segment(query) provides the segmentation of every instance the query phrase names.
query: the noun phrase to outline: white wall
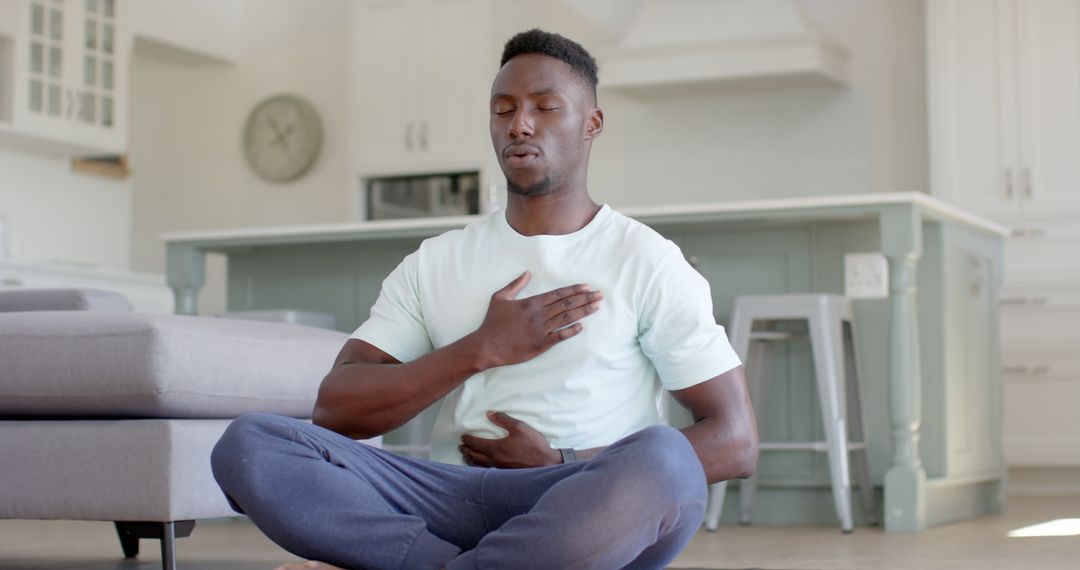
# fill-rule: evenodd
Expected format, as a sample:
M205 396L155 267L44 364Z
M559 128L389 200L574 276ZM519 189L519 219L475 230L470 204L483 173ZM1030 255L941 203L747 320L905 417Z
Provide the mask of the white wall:
M346 221L345 102L345 52L346 0L234 0L244 3L239 53L234 65L188 65L136 48L132 72L131 117L131 160L134 171L132 210L132 266L139 271L165 272L165 250L158 234L173 231ZM261 99L281 92L298 93L312 102L323 118L324 144L317 163L301 180L286 184L271 184L260 179L246 166L240 140L246 116ZM224 264L217 260L208 266L207 286L200 295L200 314L224 310Z
M241 43L241 30L248 15L243 12L247 5L244 0L184 0L180 2L173 0L136 0L128 4L131 10L131 22L138 42L150 42L157 45L144 47L179 50L195 58L208 58L229 61L235 60L239 54Z
M850 87L748 88L694 90L643 99L601 91L600 104L606 115L605 134L594 144L590 172L590 191L596 199L618 206L851 193L928 190L927 123L923 2L907 0L807 0L801 3L821 30L850 50ZM601 30L590 36L573 11L549 9L527 21L581 41L594 51L611 38ZM694 13L685 13L688 23L696 17ZM518 30L507 30L507 38Z
M131 188L128 182L71 172L71 161L65 158L0 149L0 214L6 215L10 259L21 262L45 262L126 271L129 267L129 247L131 208Z

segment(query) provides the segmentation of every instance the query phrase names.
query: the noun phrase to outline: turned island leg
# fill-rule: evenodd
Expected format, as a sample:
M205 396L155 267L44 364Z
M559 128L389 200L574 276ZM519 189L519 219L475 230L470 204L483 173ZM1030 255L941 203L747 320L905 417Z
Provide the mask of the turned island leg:
M922 253L922 215L913 205L887 209L881 216L881 235L883 252L888 259L890 290L889 373L890 423L893 447L892 463L885 475L885 527L889 532L917 532L926 527L927 481L919 450L919 431L921 419L921 366L917 314L916 268Z
M166 275L168 285L173 289L175 297L175 314L197 315L197 299L198 293L205 281L205 252L192 246L168 244L167 248Z

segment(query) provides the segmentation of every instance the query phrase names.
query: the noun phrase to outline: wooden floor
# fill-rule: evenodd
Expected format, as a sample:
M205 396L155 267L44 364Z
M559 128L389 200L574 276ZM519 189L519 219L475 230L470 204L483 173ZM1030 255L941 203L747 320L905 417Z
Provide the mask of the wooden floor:
M916 535L887 534L876 528L858 528L852 535L843 535L837 527L722 527L718 533L700 532L672 566L676 567L790 569L890 569L991 570L1080 569L1080 535L1036 538L1009 538L1010 530L1056 519L1080 519L1080 495L1061 496L1009 498L1007 514L937 527ZM120 570L160 568L157 541L143 541L139 561L123 561L111 523L59 521L0 521L0 570ZM296 559L267 540L245 519L200 522L191 537L178 540L178 557L180 570L248 570L273 568L277 563Z

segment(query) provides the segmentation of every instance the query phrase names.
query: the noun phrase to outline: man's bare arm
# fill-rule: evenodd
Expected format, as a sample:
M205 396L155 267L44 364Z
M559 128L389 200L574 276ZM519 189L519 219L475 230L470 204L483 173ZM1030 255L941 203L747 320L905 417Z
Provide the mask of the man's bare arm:
M681 430L693 445L704 469L709 484L735 478L746 478L753 474L757 464L759 442L754 411L749 397L742 365L707 381L685 389L671 392L672 396L691 411L695 423Z
M530 279L527 271L493 295L485 319L477 330L455 342L407 363L402 363L371 344L355 339L348 340L320 387L313 415L315 424L354 438L365 438L383 434L403 424L473 375L489 368L519 363L535 358L555 345L578 334L582 329L581 319L598 310L602 294L583 284L565 287L519 300L514 298Z
M313 423L353 438L368 438L383 434L403 424L450 391L470 376L483 370L481 349L475 338L465 337L459 341L405 364L365 341L354 339L347 340L328 375L322 380L313 414Z

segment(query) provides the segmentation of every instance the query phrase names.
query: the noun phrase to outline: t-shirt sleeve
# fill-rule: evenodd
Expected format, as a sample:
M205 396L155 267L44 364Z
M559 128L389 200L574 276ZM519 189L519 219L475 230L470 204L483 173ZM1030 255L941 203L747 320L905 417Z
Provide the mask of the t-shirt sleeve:
M643 294L639 320L639 342L644 354L650 359L658 373L662 384L668 390L678 390L690 387L713 378L738 366L741 362L731 345L724 328L715 322L709 284L683 257L677 246L670 244L670 248L656 267Z
M418 251L408 255L384 281L378 298L371 310L369 319L353 332L350 338L366 341L402 362L409 362L433 350L423 316L419 293L418 272Z

